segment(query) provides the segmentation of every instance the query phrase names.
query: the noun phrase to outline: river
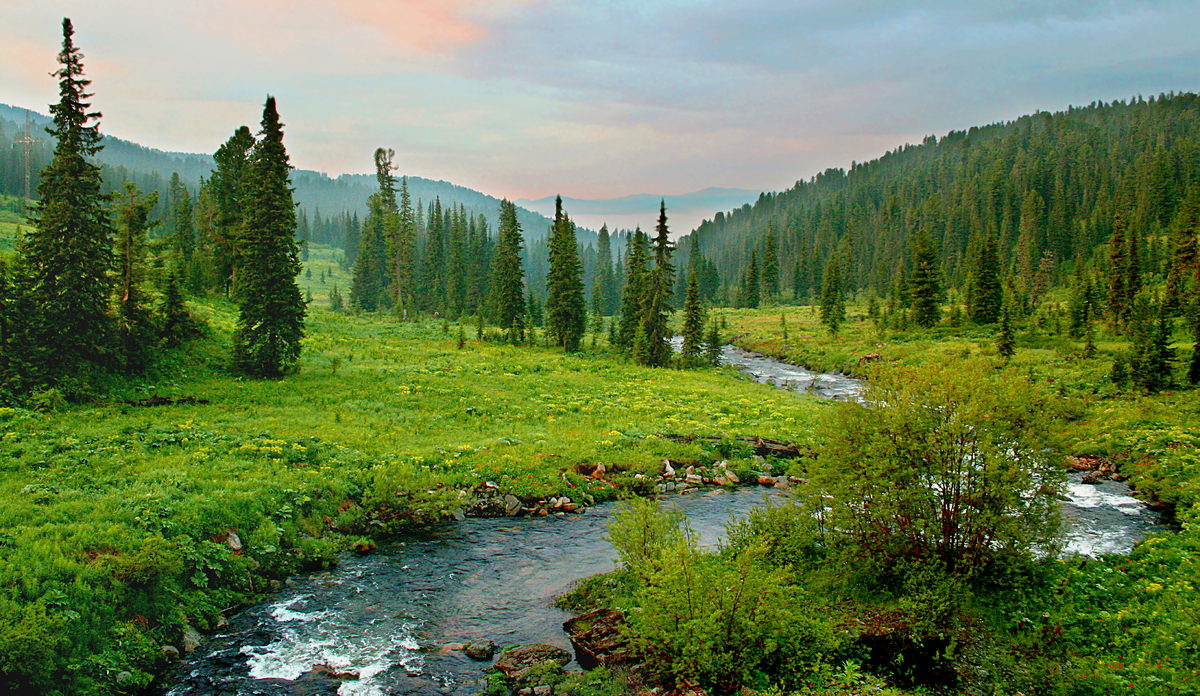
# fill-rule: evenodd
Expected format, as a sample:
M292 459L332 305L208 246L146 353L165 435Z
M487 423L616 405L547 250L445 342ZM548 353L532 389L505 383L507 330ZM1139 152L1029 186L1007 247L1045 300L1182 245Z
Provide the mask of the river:
M579 579L613 569L616 553L604 537L615 506L603 503L578 515L468 520L440 525L364 557L345 555L335 570L296 577L273 599L231 617L229 625L181 667L169 696L332 694L371 696L394 694L472 696L481 690L484 663L471 661L462 652L441 650L446 644L490 640L503 647L536 642L571 648L560 624L570 616L552 606L552 600ZM1121 483L1082 484L1079 474L1071 474L1062 512L1069 527L1065 555L1123 553L1154 530L1158 518ZM755 504L780 499L775 490L746 487L696 492L663 500L683 511L705 547L718 544L728 520L744 517ZM756 380L842 399L857 399L862 383L841 375L818 375L726 346L725 361L751 374ZM341 682L311 678L314 664L358 672L360 678Z

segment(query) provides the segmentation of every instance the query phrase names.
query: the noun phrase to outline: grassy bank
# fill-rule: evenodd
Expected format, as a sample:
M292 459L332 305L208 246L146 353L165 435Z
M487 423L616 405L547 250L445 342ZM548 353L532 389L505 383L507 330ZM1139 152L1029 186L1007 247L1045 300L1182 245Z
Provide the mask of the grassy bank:
M754 385L718 372L650 371L605 354L564 355L554 350L468 342L459 350L454 329L435 322L398 324L386 317L354 317L313 310L299 374L277 382L231 378L224 369L235 313L229 304L212 302L193 306L210 328L209 336L166 358L149 377L113 384L92 404L68 407L49 393L32 400L46 410L0 409L0 684L7 692L68 693L140 693L154 687L167 664L161 646L178 645L188 623L202 630L216 626L224 612L262 596L288 574L333 563L340 548L371 545L366 537L400 532L411 520L432 521L464 511L487 480L531 506L552 495L584 502L614 497L621 487L639 487L638 474L658 473L663 456L679 461L710 461L716 453L656 437L660 433L759 435L810 443L813 423L826 404ZM575 465L602 462L609 467L608 483L576 475Z

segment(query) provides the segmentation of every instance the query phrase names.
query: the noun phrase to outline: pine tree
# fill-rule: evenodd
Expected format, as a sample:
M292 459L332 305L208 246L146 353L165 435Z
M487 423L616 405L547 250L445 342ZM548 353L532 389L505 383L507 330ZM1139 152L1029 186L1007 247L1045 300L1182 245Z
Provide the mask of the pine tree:
M22 295L19 322L24 337L15 344L25 347L17 358L27 385L58 383L65 379L86 380L89 367L105 366L109 361L113 324L108 309L112 284L109 272L113 265L112 230L103 195L100 168L92 159L101 149L98 123L101 114L88 112L89 81L83 77L82 55L73 42L74 29L69 19L63 19L63 47L57 58L61 66L53 75L59 79L60 102L50 106L54 124L48 131L56 140L52 161L41 173L37 189L39 200L31 218L34 225L19 242L16 293Z
M825 269L822 284L822 290L820 310L820 320L822 325L826 327L830 334L836 336L839 328L845 317L841 272L838 256L835 252L830 257Z
M620 320L617 332L617 345L623 349L632 349L642 318L642 305L648 282L648 272L646 266L648 259L648 241L646 235L637 227L626 258L626 280L622 300Z
M597 306L601 314L607 316L615 313L617 309L618 290L613 265L611 238L606 223L599 232L597 247L597 255L596 278L593 291L594 297L598 297Z
M1188 381L1193 385L1200 383L1200 298L1194 294L1188 304L1189 312L1188 319L1192 334L1193 347L1191 359L1188 370Z
M1188 297L1200 290L1195 284L1200 274L1200 255L1197 244L1197 234L1200 230L1200 185L1194 184L1190 188L1187 200L1176 223L1173 238L1171 261L1168 272L1165 301L1169 310L1174 313L1182 313L1188 309L1185 305Z
M710 322L710 326L706 340L706 356L709 364L715 366L719 365L722 347L719 332L718 322L714 320Z
M663 367L669 363L671 354L669 343L668 315L674 310L669 303L674 283L674 267L671 261L673 247L669 239L664 199L661 207L654 240L655 266L649 274L642 304L642 316L638 339L645 338L640 350L635 347L635 359L642 364L654 367Z
M1113 229L1109 249L1108 305L1110 320L1114 327L1119 328L1126 324L1133 295L1128 284L1129 255L1127 238L1122 215L1119 210L1114 218Z
M491 294L494 317L510 342L520 343L525 341L525 326L526 304L523 293L524 280L520 257L523 246L522 232L517 216L516 205L506 199L501 202L499 221L499 240L492 263L491 280Z
M549 273L547 278L546 324L548 332L555 342L567 352L577 352L586 329L586 306L574 224L562 209L561 196L556 201L556 213L549 244Z
M779 294L779 285L780 273L778 255L778 242L774 233L773 225L770 225L765 240L761 278L760 295L766 298L772 298Z
M241 240L245 225L247 199L252 183L250 179L255 140L249 128L242 125L214 155L215 169L209 181L209 188L215 211L211 244L212 261L219 284L219 290L236 299L239 295L237 286L239 273Z
M364 222L357 255L354 266L350 296L350 306L365 312L376 312L385 298L388 259L387 246L389 241L398 242L399 229L392 163L393 152L379 147L375 153L376 172L380 189L368 198L368 215Z
M1010 308L1004 307L1001 312L999 329L999 333L997 337L997 352L1006 362L1012 358L1015 353L1015 337L1012 325Z
M756 257L755 251L751 249L750 261L743 284L743 305L749 308L757 308L761 302L759 269Z
M989 232L986 238L978 244L976 254L973 260L967 299L967 313L972 322L982 325L995 323L999 319L1003 300L1003 294L1000 279L1000 267L995 236Z
M415 290L414 277L414 255L417 233L417 227L407 177L401 179L400 197L398 215L397 234L392 251L391 262L393 266L393 275L395 283L395 306L397 315L407 320L409 308L415 308L413 294Z
M1135 296L1131 309L1129 331L1132 344L1129 365L1131 376L1135 384L1151 393L1155 393L1171 385L1173 354L1170 338L1172 329L1169 313L1163 303L1152 298L1146 290Z
M177 272L172 272L168 277L163 300L159 322L160 327L159 338L166 347L170 348L177 347L195 331L192 319L186 308L185 300Z
M145 275L145 260L147 241L147 232L151 226L150 215L158 200L157 191L145 197L133 182L126 182L124 192L116 198L117 230L117 254L119 278L117 290L118 312L117 328L120 346L120 358L122 369L128 373L140 373L148 367L151 357L150 347L153 343L154 328L152 324L151 313L142 285Z
M289 161L283 142L283 133L274 98L268 95L264 108L260 137L252 159L251 180L246 202L246 220L241 253L244 265L239 283L243 291L233 349L233 364L238 371L256 377L279 377L292 369L300 355L306 307L295 279L300 269L297 245L295 241L296 215L290 186Z
M328 297L331 312L339 313L343 311L344 307L344 301L337 287L337 283L334 283Z
M701 301L699 287L694 269L689 275L688 286L684 307L683 341L681 349L681 353L686 363L691 364L698 362L703 348L705 322L704 309Z
M173 173L170 185L170 194L172 205L173 229L172 240L172 248L181 267L186 270L190 265L196 244L193 208L189 191L180 179L178 173Z
M912 252L913 273L909 281L909 294L913 312L912 320L923 328L930 328L940 321L940 305L943 295L940 264L932 242L924 230L919 230L915 236Z

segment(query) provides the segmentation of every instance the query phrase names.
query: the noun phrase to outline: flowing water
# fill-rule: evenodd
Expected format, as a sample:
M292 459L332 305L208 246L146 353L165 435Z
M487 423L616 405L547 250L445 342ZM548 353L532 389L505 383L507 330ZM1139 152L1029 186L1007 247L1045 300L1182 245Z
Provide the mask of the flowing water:
M485 662L474 662L459 651L442 651L447 644L491 640L501 647L538 642L571 649L561 625L570 615L553 607L551 601L580 579L613 569L616 553L604 537L615 506L605 503L578 515L523 518L473 519L442 525L364 557L344 556L336 570L293 578L273 601L257 605L232 618L229 625L181 667L169 696L321 694L471 696L480 692ZM1156 528L1157 515L1133 497L1127 485L1107 480L1097 485L1082 484L1080 474L1071 474L1062 512L1069 528L1064 556L1125 553ZM671 496L662 502L682 509L705 547L717 544L729 519L744 517L755 504L780 500L778 492L753 486ZM751 374L759 382L840 399L857 399L863 384L844 375L819 375L726 345L724 361ZM312 678L315 664L357 673L360 678L340 681Z

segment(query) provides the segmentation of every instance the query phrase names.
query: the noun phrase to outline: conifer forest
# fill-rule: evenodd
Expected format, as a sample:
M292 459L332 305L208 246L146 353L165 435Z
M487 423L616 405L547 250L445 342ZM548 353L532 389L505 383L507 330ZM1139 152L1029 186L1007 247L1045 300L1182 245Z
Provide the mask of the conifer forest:
M252 123L229 122L209 154L169 153L105 134L137 130L98 112L108 86L93 75L107 45L83 46L70 18L61 21L52 103L0 109L0 693L25 695L344 694L741 696L1200 694L1200 95L1186 90L1083 104L955 130L824 171L691 226L674 221L665 195L641 224L588 227L560 195L552 218L415 169L402 136L353 154L365 174L333 176L296 168L298 145L314 140L287 89L262 95Z

